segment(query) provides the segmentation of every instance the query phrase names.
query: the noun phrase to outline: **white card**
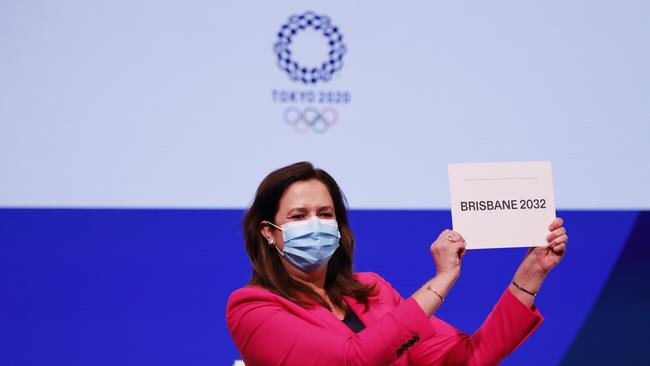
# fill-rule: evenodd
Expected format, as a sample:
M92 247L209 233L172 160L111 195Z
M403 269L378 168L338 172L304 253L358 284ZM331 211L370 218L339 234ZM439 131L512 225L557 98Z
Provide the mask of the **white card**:
M453 229L465 237L467 249L543 246L547 245L546 237L549 233L548 226L556 216L551 163L547 161L535 162L485 163L448 164Z

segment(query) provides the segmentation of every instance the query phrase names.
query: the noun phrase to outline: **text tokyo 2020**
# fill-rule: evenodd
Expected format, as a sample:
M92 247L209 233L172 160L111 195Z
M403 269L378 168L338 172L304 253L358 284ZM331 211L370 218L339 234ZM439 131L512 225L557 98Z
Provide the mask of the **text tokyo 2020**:
M287 103L330 104L347 104L351 102L351 95L349 91L320 91L306 90L302 91L280 90L272 90L272 100L276 103Z

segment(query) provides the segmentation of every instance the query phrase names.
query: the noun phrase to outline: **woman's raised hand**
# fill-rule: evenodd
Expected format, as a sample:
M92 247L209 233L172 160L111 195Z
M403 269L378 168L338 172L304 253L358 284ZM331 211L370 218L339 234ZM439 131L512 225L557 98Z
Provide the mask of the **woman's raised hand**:
M459 276L461 267L461 260L465 253L465 240L460 234L451 230L444 230L435 241L431 244L430 248L437 270L435 276L428 281L417 291L412 296L428 316L432 316L439 307Z
M533 247L529 249L523 261L514 276L513 282L510 286L511 292L525 304L529 306L533 305L534 296L530 294L536 294L539 290L547 274L561 261L565 254L568 237L561 218L555 218L549 226L549 233L546 237L548 246Z
M547 240L548 246L530 248L524 261L529 263L534 268L538 270L541 274L545 275L561 261L565 254L568 237L561 218L555 218L549 226L549 233L546 238Z
M452 230L444 230L430 247L431 252L435 262L437 270L437 275L451 275L455 278L460 275L461 265L461 260L465 253L465 240L460 234Z

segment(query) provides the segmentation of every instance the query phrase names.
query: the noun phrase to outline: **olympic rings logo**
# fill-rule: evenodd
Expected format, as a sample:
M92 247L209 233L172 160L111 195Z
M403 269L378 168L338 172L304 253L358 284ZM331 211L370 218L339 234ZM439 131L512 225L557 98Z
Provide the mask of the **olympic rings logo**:
M317 134L321 134L325 132L333 125L337 123L338 119L338 114L336 110L331 108L324 108L320 110L313 107L306 107L303 111L296 107L288 107L284 112L284 121L298 132L305 133L311 130Z

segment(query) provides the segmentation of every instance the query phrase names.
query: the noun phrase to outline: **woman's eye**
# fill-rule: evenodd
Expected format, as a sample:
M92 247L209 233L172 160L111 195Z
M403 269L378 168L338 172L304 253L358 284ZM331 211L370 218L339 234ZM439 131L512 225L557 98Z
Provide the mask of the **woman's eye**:
M301 214L298 214L290 216L290 219L297 220L299 220L303 218L303 215Z
M321 213L321 217L324 217L329 218L333 217L333 214L331 213Z

